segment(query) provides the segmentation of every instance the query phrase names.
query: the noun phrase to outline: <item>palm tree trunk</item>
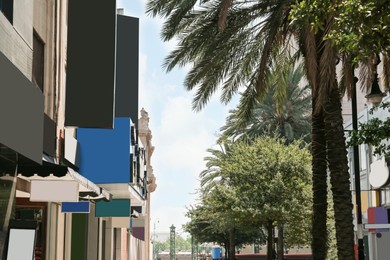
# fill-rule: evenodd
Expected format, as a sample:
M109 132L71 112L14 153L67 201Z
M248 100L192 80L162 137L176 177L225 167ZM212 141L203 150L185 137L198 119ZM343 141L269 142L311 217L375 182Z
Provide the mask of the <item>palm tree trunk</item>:
M277 259L279 260L283 260L284 256L284 226L283 224L279 224L278 227L278 240L277 246L278 244L277 253Z
M330 177L332 189L334 205L337 248L338 254L338 259L349 260L354 260L354 234L352 212L353 208L352 201L352 197L350 189L350 176L348 170L347 153L346 149L341 106L340 95L336 85L330 91L329 98L325 106L324 114L325 130L326 128L325 134L327 142L327 156L329 163Z
M311 229L312 237L312 251L314 260L322 260L326 259L328 247L327 218L327 173L326 150L325 125L323 114L323 110L318 113L313 112L312 121L312 169L313 175L312 179L313 203L312 230ZM314 112L316 103L316 102L314 98L312 104Z

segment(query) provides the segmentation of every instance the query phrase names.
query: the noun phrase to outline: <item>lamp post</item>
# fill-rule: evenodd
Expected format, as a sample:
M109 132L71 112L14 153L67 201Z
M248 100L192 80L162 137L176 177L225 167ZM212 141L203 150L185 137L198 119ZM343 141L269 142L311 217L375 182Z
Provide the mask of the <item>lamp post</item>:
M357 228L358 248L358 260L365 260L364 253L363 233L362 222L361 196L360 177L360 171L359 152L358 145L353 145L353 153L354 175L355 179L356 209ZM371 88L370 93L365 96L368 102L372 103L374 106L378 106L381 103L382 99L386 94L381 91L378 82L378 75L376 69L380 61L379 55L376 55L376 58L373 64L375 68L373 80ZM358 80L356 77L354 77L352 93L352 126L354 131L358 130L357 108L356 91L356 84Z
M159 219L157 218L154 222L153 241L152 239L153 245L153 260L156 260L158 257L158 250L159 250L156 246L155 241L156 243L156 222L159 223Z
M358 145L353 145L353 158L355 186L356 210L357 227L358 249L358 260L364 260L364 250L363 237L362 220L361 199L360 176L360 171L359 152ZM359 80L355 77L354 77L352 93L352 122L353 130L356 131L358 127L357 122L357 111L356 88L356 82Z

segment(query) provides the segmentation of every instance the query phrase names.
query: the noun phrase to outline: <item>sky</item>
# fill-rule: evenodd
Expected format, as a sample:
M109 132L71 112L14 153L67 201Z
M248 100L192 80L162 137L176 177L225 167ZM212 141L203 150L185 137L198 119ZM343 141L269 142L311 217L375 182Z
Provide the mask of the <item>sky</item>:
M179 234L183 233L182 225L189 221L185 216L186 207L194 204L197 198L196 191L199 186L198 175L206 167L203 159L207 154L206 150L214 146L221 126L223 126L229 110L235 107L237 98L227 105L219 104L219 94L214 95L206 107L200 112L193 111L191 107L193 92L186 91L183 85L184 79L188 68L176 69L168 73L162 68L163 60L175 47L175 41L169 42L163 42L160 37L161 27L164 21L158 17L154 18L144 13L147 0L117 0L117 8L124 8L124 14L130 16L139 18L140 27L139 38L139 109L144 108L150 116L149 126L152 132L152 143L155 147L151 162L156 179L157 187L151 195L151 233L169 232L170 226L174 225Z

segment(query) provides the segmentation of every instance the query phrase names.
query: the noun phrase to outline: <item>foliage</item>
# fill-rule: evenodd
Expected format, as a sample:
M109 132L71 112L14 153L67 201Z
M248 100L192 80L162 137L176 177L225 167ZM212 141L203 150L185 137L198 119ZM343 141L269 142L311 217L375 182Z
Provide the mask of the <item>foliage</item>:
M261 227L271 220L277 223L287 224L286 243L292 245L310 243L310 227L311 201L310 154L307 148L302 148L302 143L297 141L286 146L283 139L262 136L256 139L250 144L246 142L232 142L225 139L225 152L217 153L213 152L214 156L207 157L208 162L213 162L208 167L214 166L212 171L202 172L203 187L201 189L201 199L200 204L188 210L187 215L191 220L184 228L200 242L217 242L223 245L228 244L228 232L233 229L237 230L235 237L237 246L246 243L252 243L256 238L263 243L265 238Z
M184 238L178 235L176 235L175 240L175 248L176 252L183 251L191 251L191 239L190 237L186 238ZM170 240L168 237L167 240L163 242L158 241L154 241L153 244L153 246L156 251L156 252L169 251L170 249Z
M386 118L384 121L376 117L369 120L368 122L359 124L359 130L353 130L349 133L350 137L348 144L350 146L363 144L367 144L371 145L375 147L374 151L374 155L384 156L389 157L390 155L390 143L388 142L390 138L390 118ZM382 102L379 107L374 107L368 112L372 115L379 109L387 109L390 107L390 103L386 102Z
M192 220L185 225L185 230L191 234L199 243L208 242L216 242L223 246L228 247L230 243L229 238L230 232L234 232L235 240L235 246L240 246L258 240L259 243L264 241L264 235L260 227L252 226L248 226L247 223L243 222L243 213L245 213L245 207L242 203L234 188L223 184L213 185L214 188L202 189L201 200L200 204L189 208L186 215Z
M370 0L366 1L350 0L326 1L315 0L313 1L298 1L294 4L290 17L293 23L302 24L310 24L314 30L329 30L325 38L331 39L341 52L347 53L354 58L355 64L358 61L364 60L376 53L388 53L390 49L390 2L387 0ZM323 28L323 22L326 17L333 17L333 22L331 28Z
M153 244L154 250L156 250L156 252L169 251L170 246L170 242L168 238L166 241L162 242L158 241L154 241Z
M311 114L311 96L309 86L301 86L300 84L304 76L303 63L297 65L293 60L289 59L284 60L283 66L273 66L272 73L268 79L268 84L271 86L269 91L262 102L256 102L253 112L248 121L241 117L240 108L231 111L226 120L226 124L221 129L224 135L237 139L246 139L250 140L261 135L274 135L286 138L287 142L291 142L296 139L303 138L308 143L310 142ZM282 100L281 104L277 101ZM280 94L282 97L277 98Z
M191 251L191 239L190 237L184 238L180 236L176 236L175 239L175 247L176 251Z
M303 244L298 238L303 239L310 239L310 235L307 234L310 225L302 225L302 217L310 220L311 208L311 187L310 154L307 149L302 149L300 141L296 141L288 145L284 145L284 140L272 137L260 137L250 144L243 142L239 142L234 145L231 155L224 165L224 167L231 181L231 186L235 187L240 195L241 203L245 205L245 213L255 222L265 224L270 220L287 225L286 229L297 228L294 232L286 232L289 236L286 237L290 244ZM303 228L300 233L297 226ZM296 237L291 237L293 233Z
M268 65L278 60L270 58L280 46L274 41L283 42L289 37L281 32L287 30L281 24L288 22L283 20L289 2L275 3L268 1L257 1L249 2L244 0L226 1L204 1L188 0L184 1L178 0L149 0L147 4L147 12L154 16L159 15L166 19L161 33L163 40L167 41L176 37L179 41L176 49L169 54L163 66L169 71L176 67L181 67L188 64L192 65L184 81L184 87L188 90L196 90L193 102L193 109L198 110L202 109L219 87L222 91L220 98L221 102L228 103L234 95L238 93L240 87L245 87L242 100L247 110L244 114L249 115L253 104L257 99L262 100L267 92L268 86L264 84L269 73ZM230 2L230 8L221 8L226 2ZM226 26L216 26L221 23ZM280 23L280 27L275 24Z

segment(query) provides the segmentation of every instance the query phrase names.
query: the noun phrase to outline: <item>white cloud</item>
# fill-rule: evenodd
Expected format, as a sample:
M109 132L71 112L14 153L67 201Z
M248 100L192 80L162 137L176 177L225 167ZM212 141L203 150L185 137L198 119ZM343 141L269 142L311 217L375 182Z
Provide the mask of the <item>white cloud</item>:
M192 172L196 177L204 167L203 159L206 154L206 149L212 146L215 142L215 136L213 136L213 129L218 129L219 126L218 121L208 117L205 112L197 113L193 112L191 108L191 97L178 96L167 99L169 100L162 109L161 120L160 124L157 130L159 132L158 148L162 149L161 153L156 154L158 161L163 163L163 166L170 166L172 170L177 170L183 172Z

